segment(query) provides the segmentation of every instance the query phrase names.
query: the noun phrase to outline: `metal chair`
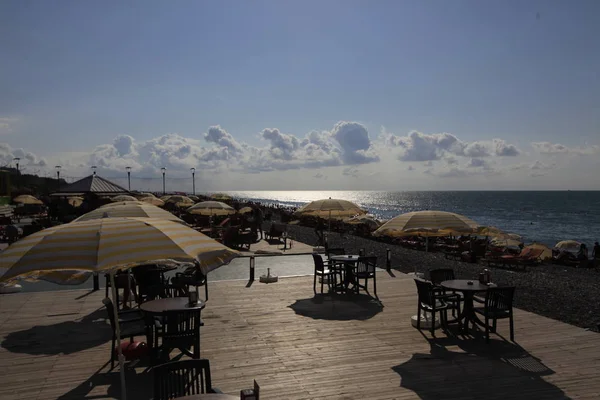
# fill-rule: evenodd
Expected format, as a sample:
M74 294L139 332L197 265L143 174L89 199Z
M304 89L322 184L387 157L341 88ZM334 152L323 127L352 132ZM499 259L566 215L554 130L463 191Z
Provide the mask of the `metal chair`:
M129 338L132 343L135 336L142 336L146 335L146 324L144 323L143 316L139 310L130 310L128 311L119 311L118 314L119 319L120 335L119 339ZM117 338L116 323L114 316L114 307L113 302L108 298L106 298L102 301L106 309L112 331L111 354L111 368L114 368L115 354L115 346Z
M378 299L376 288L376 278L377 256L364 256L359 258L357 264L355 273L356 285L356 291L358 294L359 288L363 287L368 294L368 281L370 278L373 282L374 297ZM360 281L362 278L364 281L364 286L360 285Z
M208 359L198 359L196 360L185 360L167 363L153 367L154 379L154 400L170 400L185 396L209 393L222 393L219 389L212 387L210 368L210 364Z
M172 349L178 349L183 353L195 359L200 359L200 328L203 324L201 320L201 309L194 309L192 310L185 310L165 311L161 314L154 337L153 349L157 352L159 348L158 340L161 339L160 348L163 352L162 356L168 356ZM193 347L193 351L188 350Z
M415 278L418 294L417 330L418 328L420 331L421 315L421 311L432 313L432 321L430 331L433 337L435 334L435 314L439 311L442 326L445 330L447 327L447 310L455 306L447 302L446 299L437 296L432 283L424 280L416 279Z
M312 255L314 263L314 275L313 290L316 296L317 292L316 289L317 277L319 276L321 279L321 293L323 293L324 283L324 279L327 278L328 289L331 289L331 280L333 279L335 286L335 270L331 269L331 265L329 262L325 263L321 255L313 253Z
M510 340L514 341L513 303L515 287L499 287L487 289L485 303L485 307L477 307L473 310L485 318L485 324L486 342L489 342L490 325L489 323L491 319L492 321L491 331L495 333L498 319L509 319L510 329Z
M435 269L429 271L430 280L434 286L434 291L438 292L438 296L442 296L450 294L451 296L446 299L446 301L453 304L452 311L452 315L456 317L456 312L460 306L461 298L459 294L454 291L449 291L440 286L441 282L449 280L454 280L455 278L454 270L450 268L441 268Z

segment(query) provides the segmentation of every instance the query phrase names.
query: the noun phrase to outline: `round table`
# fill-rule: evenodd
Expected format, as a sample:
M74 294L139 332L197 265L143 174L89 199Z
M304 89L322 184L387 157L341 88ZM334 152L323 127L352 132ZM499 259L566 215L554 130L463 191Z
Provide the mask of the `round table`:
M209 393L205 394L201 394L179 397L173 400L238 400L241 398L238 396L234 396L225 394L213 393Z
M188 297L175 297L171 298L165 298L149 301L141 304L140 309L145 312L155 314L159 314L165 311L190 310L197 309L203 309L205 306L205 301L200 300L194 305L190 305Z
M339 263L343 263L345 267L345 271L343 281L340 287L342 291L347 292L349 284L352 283L356 285L357 283L354 278L354 274L353 269L356 265L359 260L360 256L358 255L334 255L329 258L329 260Z
M446 289L461 292L463 295L463 309L457 318L464 330L467 332L469 322L475 324L482 325L482 322L477 317L474 311L473 298L476 293L487 291L491 286L481 283L477 280L448 280L440 283L440 286Z

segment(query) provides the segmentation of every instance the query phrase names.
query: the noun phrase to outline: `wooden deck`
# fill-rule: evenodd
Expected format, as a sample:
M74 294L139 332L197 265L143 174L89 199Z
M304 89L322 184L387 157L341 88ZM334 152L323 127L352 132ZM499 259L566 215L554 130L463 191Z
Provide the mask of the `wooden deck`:
M414 283L408 276L395 272L395 278L382 271L378 276L378 291L385 308L365 299L347 297L313 296L311 277L286 278L269 285L255 283L249 288L244 281L217 282L210 285L210 299L203 313L202 356L211 360L213 384L228 394L238 394L240 389L251 387L253 378L261 384L261 399L559 399L566 398L595 399L600 396L600 335L520 310L516 311L516 346L496 336L489 346L481 337L449 338L440 331L435 341L411 327L409 319L416 311L416 292ZM118 372L107 372L110 330L104 321L105 311L99 308L103 293L99 292L75 291L49 292L0 296L0 396L1 400L24 399L89 399L120 398ZM141 366L127 373L129 399L149 399L151 395L151 376ZM499 321L499 333L507 337L507 322Z

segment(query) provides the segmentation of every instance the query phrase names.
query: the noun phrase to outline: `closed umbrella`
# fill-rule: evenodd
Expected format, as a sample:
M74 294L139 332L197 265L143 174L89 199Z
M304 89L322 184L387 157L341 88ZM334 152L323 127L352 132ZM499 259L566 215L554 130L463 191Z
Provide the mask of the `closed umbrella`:
M230 215L236 212L234 208L224 203L216 201L206 201L197 203L187 209L186 211L191 214L208 216L215 215Z
M164 206L165 202L158 198L154 197L144 197L139 199L141 200L139 201L146 203L154 205L159 207Z
M113 202L134 201L136 201L139 200L135 198L135 197L127 195L119 195L112 197L111 200Z
M14 203L27 204L35 204L39 205L43 204L43 202L35 197L30 195L22 195L15 197L13 200Z
M581 247L581 243L574 240L565 240L557 243L554 247L558 249L565 250L577 250Z
M9 282L18 278L33 279L66 271L85 271L89 272L110 271L113 298L116 305L116 293L113 274L116 269L166 261L191 262L198 262L201 269L205 274L239 255L239 253L184 225L163 219L139 218L104 218L89 221L75 222L46 229L28 236L13 244L0 254L0 274L5 273L0 278L0 282ZM121 373L122 399L126 399L125 378L120 343L120 336L117 332L117 346ZM118 317L115 306L115 318L118 322Z
M154 205L146 203L136 204L129 204L127 203L104 208L99 208L85 214L74 220L73 222L87 221L97 219L108 217L128 217L151 218L159 218L173 221L183 223L183 221L173 214Z

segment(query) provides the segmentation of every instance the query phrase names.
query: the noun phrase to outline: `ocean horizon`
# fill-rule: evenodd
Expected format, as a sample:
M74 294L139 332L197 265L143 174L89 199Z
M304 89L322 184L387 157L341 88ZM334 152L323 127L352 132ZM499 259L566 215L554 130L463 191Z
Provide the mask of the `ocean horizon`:
M294 191L221 191L233 197L265 204L273 204L285 207L299 207L311 201L331 197L352 201L364 208L379 219L387 220L403 213L421 210L437 210L453 212L467 216L482 225L497 227L505 231L520 234L525 242L539 242L551 246L562 240L573 239L587 244L589 249L595 241L600 240L600 191L562 190L511 191L505 190L493 191L489 190L475 191L358 191L336 190L330 191L296 190Z

